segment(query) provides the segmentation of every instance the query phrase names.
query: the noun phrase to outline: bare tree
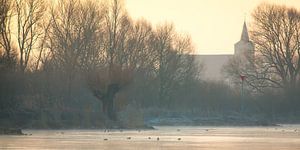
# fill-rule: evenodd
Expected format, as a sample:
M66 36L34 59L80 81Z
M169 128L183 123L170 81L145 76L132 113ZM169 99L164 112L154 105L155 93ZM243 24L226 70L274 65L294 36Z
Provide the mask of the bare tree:
M251 37L255 45L256 51L254 58L250 57L247 57L248 62L243 64L239 58L233 58L225 67L227 74L238 80L240 74L247 76L246 83L254 90L262 92L266 89L293 89L299 84L300 58L299 60L300 50L300 12L293 8L288 8L284 6L266 4L262 4L256 8L252 15L254 19L251 33ZM235 79L236 84L240 82Z
M51 26L51 31L50 44L52 59L55 64L56 68L63 69L67 72L74 73L73 69L79 66L77 62L78 58L81 53L81 49L79 47L81 43L79 43L81 39L82 29L75 23L78 18L77 16L79 13L79 1L75 0L65 2L67 1L59 1L58 5L52 10L51 15L52 19Z
M12 20L14 13L14 5L12 1L10 0L1 0L0 3L0 50L4 50L4 53L2 54L3 59L5 59L6 63L10 63L8 65L8 67L12 67L15 57L15 55L16 55L12 46L12 32L11 28L12 24Z
M51 24L52 19L50 9L47 9L45 12L49 14L45 14L42 21L41 22L41 29L40 38L37 45L39 46L35 49L37 49L38 55L36 59L35 67L35 71L36 71L40 68L43 63L42 58L43 60L43 54L47 53L46 49L48 44L49 39L49 35Z
M267 66L263 63L262 58L258 55L256 55L254 60L248 57L247 56L247 61L245 64L245 59L241 59L240 57L234 57L229 60L227 64L224 65L223 72L225 72L227 78L235 85L241 86L242 82L241 79L241 75L247 77L243 80L247 84L244 84L244 89L246 89L254 93L258 92L259 93L264 93L265 90L272 89L279 89L283 87L279 84L279 83L278 79L275 79L274 76L273 72L270 70L271 68Z
M115 107L116 103L115 102L117 93L130 83L132 82L132 72L133 74L132 68L126 68L122 67L119 65L115 65L108 68L99 69L94 72L89 74L89 78L88 81L89 87L92 91L94 96L99 100L102 102L102 110L104 114L109 118L107 119L115 120L116 118L116 111ZM109 75L113 74L113 77ZM110 70L111 72L107 71Z
M83 73L93 69L100 61L99 55L104 48L103 41L99 41L103 38L101 26L103 22L103 18L104 14L100 9L102 6L94 1L90 1L82 2L78 0L73 0L71 1L60 1L56 9L52 10L51 34L50 41L50 46L52 58L52 62L57 69L62 70L66 74L69 94L71 91L72 83L77 73L78 74Z
M186 57L186 54L190 54L194 50L189 36L184 36L177 34L172 24L165 24L157 27L156 34L156 38L155 47L157 56L156 63L157 73L158 78L159 82L159 100L161 101L166 100L169 104L170 94L174 87L174 83L178 82L186 76L187 71L189 67L193 67L191 61L187 61L190 57Z
M20 58L19 63L21 72L24 72L27 67L32 51L35 47L40 38L41 32L40 24L43 18L44 13L46 9L46 7L43 0L15 0L16 5L17 29L17 36L18 46Z
M106 45L107 60L109 68L117 64L122 66L123 60L122 56L123 57L125 49L125 44L128 38L127 33L130 29L132 24L130 19L126 12L125 8L124 7L124 2L121 0L111 0L107 5L105 19L106 26L105 27L105 31L107 36Z
M88 71L96 69L99 65L103 65L104 62L105 64L104 56L105 46L105 36L105 32L103 28L105 24L105 11L104 6L96 1L90 0L92 1L86 1L82 3L80 10L79 20L78 24L80 24L82 29L83 46L81 48L83 52L79 59L79 64L81 69L85 71Z
M141 69L141 70L153 68L156 57L154 47L153 45L155 40L155 34L151 24L145 20L137 20L134 24L132 29L129 35L129 39L127 43L127 48L128 57L126 57L128 65L132 66L138 70Z
M172 44L174 36L174 29L173 25L169 25L167 24L165 25L159 26L157 27L156 36L157 61L157 65L159 82L159 91L158 95L159 97L159 101L161 102L166 99L166 96L168 95L167 82L168 84L167 78L168 80L167 63L171 61L169 60L168 59L176 57L175 51L172 51Z
M126 66L126 61L125 57L127 56L125 52L126 50L126 44L128 40L127 34L131 27L131 20L125 11L123 1L119 0L111 0L106 3L106 8L104 8L105 12L104 13L105 21L104 29L103 27L105 37L104 38L105 53L102 53L106 58L105 62L102 67L102 69L98 67L98 70L102 70L101 74L92 75L95 77L90 78L90 87L92 91L97 98L102 101L104 113L111 119L115 119L114 113L114 102L115 96L119 91L122 87L122 81L125 81L118 77L124 72L124 68L131 68ZM98 77L106 77L104 82L99 83ZM93 82L98 83L98 87L94 85ZM108 74L105 76L106 72Z
M300 12L293 8L288 8L284 6L272 5L267 4L263 4L255 8L257 9L253 12L254 24L252 34L252 38L256 46L258 53L262 58L263 63L265 68L268 68L268 72L273 72L273 77L268 79L275 84L279 85L285 88L294 88L299 82L300 60L299 55L300 57Z

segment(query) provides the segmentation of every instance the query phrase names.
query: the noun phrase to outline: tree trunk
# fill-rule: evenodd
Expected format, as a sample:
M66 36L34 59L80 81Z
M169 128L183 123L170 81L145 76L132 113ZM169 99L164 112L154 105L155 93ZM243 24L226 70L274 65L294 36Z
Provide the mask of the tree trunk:
M94 94L100 101L101 99L102 104L102 108L103 112L109 119L113 120L117 119L116 118L114 107L114 102L115 96L119 90L120 89L118 84L110 84L108 87L107 92L103 94L101 94L94 92Z

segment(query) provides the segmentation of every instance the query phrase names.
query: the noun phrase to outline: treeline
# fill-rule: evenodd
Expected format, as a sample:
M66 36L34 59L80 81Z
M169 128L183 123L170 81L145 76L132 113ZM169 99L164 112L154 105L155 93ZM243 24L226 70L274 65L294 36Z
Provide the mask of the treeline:
M76 0L55 2L36 0L1 0L1 34L0 39L1 47L1 101L0 105L1 111L1 124L34 127L56 127L68 125L73 126L107 126L121 121L121 125L127 126L133 120L127 120L132 115L139 115L137 108L141 109L147 107L169 107L176 102L172 100L175 92L189 80L196 80L197 74L197 69L193 64L193 58L189 56L194 50L190 36L178 33L172 23L161 24L154 26L145 19L134 20L128 15L123 2L118 0L106 1L84 1ZM136 111L132 114L124 116L125 111Z
M201 77L201 68L199 64L195 64L193 56L194 48L190 36L176 31L174 25L170 23L154 25L144 19L133 20L124 7L124 2L119 0L102 1L90 0L86 1L76 0L51 2L40 0L0 0L0 107L0 126L9 126L33 128L57 128L125 127L144 127L145 120L156 117L167 116L211 117L240 119L240 113L241 99L238 86L232 87L220 81L203 81ZM280 104L276 104L276 110L273 101L263 98L264 94L254 97L250 94L251 98L242 100L248 109L243 113L255 119L259 118L266 119L270 117L269 112L281 111Z

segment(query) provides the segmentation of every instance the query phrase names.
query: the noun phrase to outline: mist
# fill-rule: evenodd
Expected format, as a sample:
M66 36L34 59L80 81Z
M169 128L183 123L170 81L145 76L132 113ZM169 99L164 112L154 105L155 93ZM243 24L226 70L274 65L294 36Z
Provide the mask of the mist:
M178 32L176 25L171 22L152 24L147 18L141 19L133 19L125 7L125 2L119 0L103 1L89 0L85 1L81 0L59 1L55 4L45 0L0 0L0 122L1 134L11 132L18 129L41 129L45 130L80 129L115 130L151 130L158 126L275 126L282 124L297 124L300 120L300 40L300 10L295 8L265 3L259 5L253 11L250 29L245 22L240 41L235 45L235 51L233 55L216 56L212 55L206 56L195 54L196 49L192 38L189 34Z

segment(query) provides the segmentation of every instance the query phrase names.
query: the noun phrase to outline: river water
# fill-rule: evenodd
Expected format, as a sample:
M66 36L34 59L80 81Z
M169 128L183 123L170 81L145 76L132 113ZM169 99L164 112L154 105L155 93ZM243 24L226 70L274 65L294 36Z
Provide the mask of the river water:
M86 150L93 149L116 150L132 150L149 149L158 150L162 149L181 150L185 149L192 150L217 150L215 149L224 150L300 150L300 125L284 125L280 127L213 127L209 126L203 127L175 126L177 127L163 126L155 127L157 130L112 130L108 131L102 130L24 130L24 133L29 134L25 136L14 136L0 135L0 149L26 149L30 150L39 149L81 149Z

